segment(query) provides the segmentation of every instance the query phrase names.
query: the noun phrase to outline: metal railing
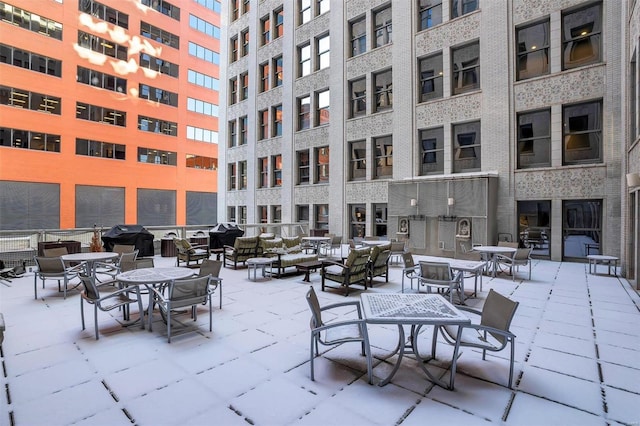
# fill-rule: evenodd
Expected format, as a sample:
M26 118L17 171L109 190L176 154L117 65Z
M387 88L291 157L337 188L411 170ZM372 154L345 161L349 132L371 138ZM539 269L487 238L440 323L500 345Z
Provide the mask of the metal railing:
M88 251L94 234L94 228L75 228L71 229L50 229L0 230L0 258L8 268L25 262L29 265L33 265L38 248L38 243L74 240L81 243L82 251ZM154 246L156 254L159 254L161 239L170 236L185 238L204 236L209 237L209 231L216 225L195 225L181 226L176 225L172 226L143 226L154 235ZM258 235L263 232L268 232L284 236L308 235L310 226L306 223L262 223L258 224L238 224L246 236ZM100 237L111 228L97 227Z

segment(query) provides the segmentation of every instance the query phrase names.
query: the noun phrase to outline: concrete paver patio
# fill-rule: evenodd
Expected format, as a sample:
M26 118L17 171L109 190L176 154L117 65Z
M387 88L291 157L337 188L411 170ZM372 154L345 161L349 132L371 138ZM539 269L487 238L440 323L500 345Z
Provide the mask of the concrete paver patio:
M448 391L429 383L412 357L406 357L391 384L381 387L367 384L365 362L356 343L322 349L315 363L315 383L309 380L309 312L304 296L309 286L300 275L266 281L248 281L245 270L223 269L223 309L217 309L217 293L214 297L214 331L209 333L207 307L202 307L196 324L185 315L180 318L186 327L175 327L171 345L166 342L166 330L156 313L153 333L136 326L123 327L121 312L99 313L100 340L94 339L92 308L86 312L87 330L81 330L78 292L73 290L65 301L52 280L33 300L33 272L0 287L0 308L7 326L2 351L0 425L214 425L422 425L427 424L468 425L492 423L510 425L638 425L640 418L640 297L622 277L588 274L588 264L535 260L530 282L522 272L512 281L510 276L484 277L483 292L466 304L480 308L490 288L521 303L511 326L516 338L516 360L513 391L505 387L508 376L508 350L491 354L483 362L480 351L464 348L459 359L455 391ZM385 360L397 344L396 326L369 326L376 383L392 369L394 358ZM391 266L388 284L379 278L370 292L400 292L401 267ZM451 347L438 344L438 361L429 364L430 371L447 377ZM335 291L320 292L320 277L316 272L310 277L322 304L346 300ZM156 266L172 266L176 258L155 257ZM430 348L431 332L427 329L420 338L424 348ZM360 291L353 291L348 299L359 300ZM354 313L344 310L345 318Z

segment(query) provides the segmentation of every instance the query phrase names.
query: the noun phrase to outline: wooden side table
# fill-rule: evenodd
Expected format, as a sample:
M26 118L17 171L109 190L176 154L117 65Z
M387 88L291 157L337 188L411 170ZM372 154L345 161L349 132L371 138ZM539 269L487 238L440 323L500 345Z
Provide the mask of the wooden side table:
M322 267L322 262L318 260L311 260L313 261L302 262L295 265L297 271L306 273L302 281L310 282L310 272Z

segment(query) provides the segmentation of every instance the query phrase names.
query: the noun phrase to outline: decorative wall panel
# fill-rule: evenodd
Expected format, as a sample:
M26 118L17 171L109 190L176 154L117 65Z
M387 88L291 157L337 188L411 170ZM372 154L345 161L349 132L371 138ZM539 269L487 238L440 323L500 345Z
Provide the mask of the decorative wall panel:
M590 167L565 167L558 169L541 171L521 172L515 173L515 200L554 199L560 199L571 198L575 199L586 198L605 198L606 166L592 166ZM567 186L571 186L571 192L567 192Z

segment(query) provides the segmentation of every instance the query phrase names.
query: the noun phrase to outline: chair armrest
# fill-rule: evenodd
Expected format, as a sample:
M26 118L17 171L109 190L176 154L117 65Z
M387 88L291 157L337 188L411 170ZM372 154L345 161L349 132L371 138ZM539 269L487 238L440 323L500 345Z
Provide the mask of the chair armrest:
M331 260L321 260L323 268L328 265L329 266L333 265L338 266L345 268L349 268L343 263Z
M361 305L359 301L349 301L345 302L340 302L326 305L320 308L321 311L329 310L335 308L351 306L355 306L357 308L358 318L362 318Z
M194 249L204 248L209 249L209 246L205 244L201 245L192 245L191 248Z
M456 308L462 311L468 312L474 314L478 316L482 316L482 312L476 309L462 305L460 306L456 306Z
M139 287L137 286L133 286L129 287L125 287L114 291L109 293L106 295L99 298L103 301L112 298L120 296L121 294L135 292L139 297Z
M235 251L235 248L233 246L227 245L223 245L223 247L226 251L226 249L230 249Z
M65 272L68 273L79 273L84 272L86 265L86 261L83 261L78 264L73 266L69 266L65 268Z
M325 325L311 329L315 332L320 332L331 328L339 326L352 325L364 325L365 321L362 319L355 319L353 320L339 321L325 324Z
M506 261L511 262L513 259L513 257L508 256L500 254L496 254L495 256L495 260L499 262L500 261Z
M516 335L509 331L507 331L488 326L477 324L469 324L462 326L465 328L471 328L477 330L478 332L482 331L483 332L488 332L492 334L496 334L501 335L505 337L515 338ZM505 344L506 346L506 341Z

